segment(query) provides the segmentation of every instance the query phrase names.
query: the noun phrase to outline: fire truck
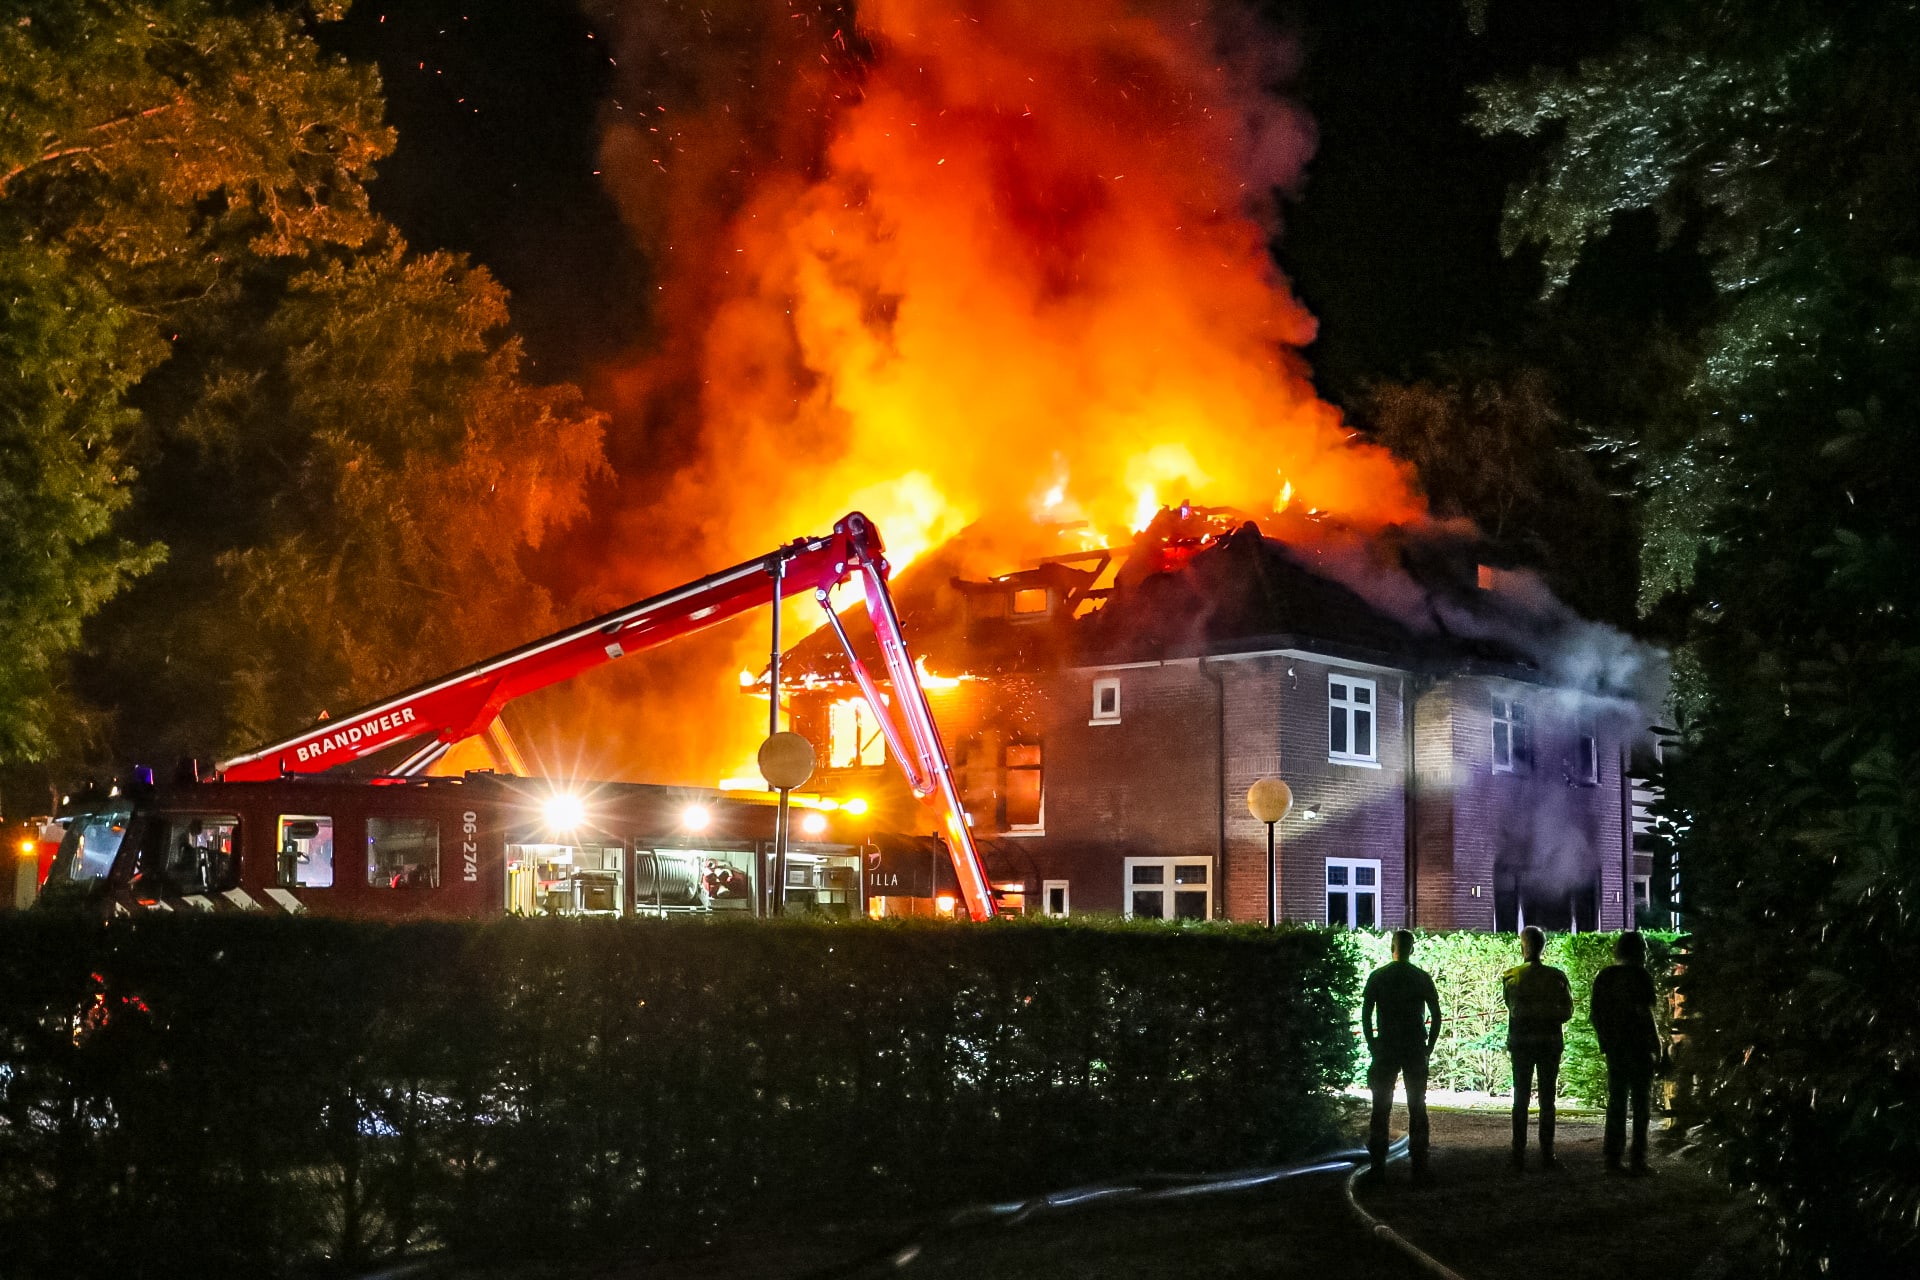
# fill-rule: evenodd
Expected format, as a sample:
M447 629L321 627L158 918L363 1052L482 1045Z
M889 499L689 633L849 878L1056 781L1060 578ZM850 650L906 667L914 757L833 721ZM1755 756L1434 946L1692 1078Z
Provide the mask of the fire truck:
M46 880L45 899L105 903L114 911L269 911L392 918L481 916L506 912L620 916L699 911L768 911L794 904L848 914L860 900L859 817L846 809L804 808L791 824L780 809L710 790L607 783L586 786L476 771L454 778L424 776L455 744L488 732L507 702L604 664L709 627L763 605L773 607L771 694L778 719L780 603L792 593L812 591L915 794L939 807L960 899L973 920L995 914L990 888L888 587L889 568L878 530L858 511L838 521L829 535L796 540L761 556L456 671L383 701L224 761L211 778L158 785L144 772L127 784L73 796L61 815L66 829ZM858 581L891 689L889 698L859 656L830 596L835 587ZM781 874L766 852L797 828ZM370 777L346 772L375 756L398 761Z

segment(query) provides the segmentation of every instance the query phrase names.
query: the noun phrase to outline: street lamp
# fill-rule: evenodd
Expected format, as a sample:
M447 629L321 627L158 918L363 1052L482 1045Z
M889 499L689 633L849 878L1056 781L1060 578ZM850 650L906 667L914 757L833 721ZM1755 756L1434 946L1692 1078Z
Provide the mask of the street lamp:
M1289 785L1278 778L1267 777L1256 780L1249 789L1247 799L1249 811L1255 819L1266 824L1268 833L1267 852L1267 923L1270 928L1277 926L1279 885L1276 858L1276 824L1285 817L1292 807L1293 797Z
M790 810L789 793L810 779L815 763L815 754L811 743L802 735L789 731L771 733L758 750L758 764L763 777L778 793L775 835L774 895L772 901L772 915L784 914Z

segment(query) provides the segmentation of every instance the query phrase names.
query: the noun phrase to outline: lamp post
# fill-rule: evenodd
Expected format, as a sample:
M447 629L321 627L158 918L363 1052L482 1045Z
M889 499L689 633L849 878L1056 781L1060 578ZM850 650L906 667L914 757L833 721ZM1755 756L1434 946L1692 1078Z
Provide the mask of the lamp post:
M1278 908L1279 884L1276 857L1276 825L1292 809L1293 797L1289 785L1278 778L1266 777L1255 781L1248 790L1247 803L1252 816L1267 825L1267 923L1270 929L1277 925L1279 913Z
M815 754L811 743L802 735L789 731L770 733L759 749L758 764L763 777L778 793L775 834L774 892L771 902L771 914L784 915L784 893L786 882L790 813L789 792L809 780L815 764Z

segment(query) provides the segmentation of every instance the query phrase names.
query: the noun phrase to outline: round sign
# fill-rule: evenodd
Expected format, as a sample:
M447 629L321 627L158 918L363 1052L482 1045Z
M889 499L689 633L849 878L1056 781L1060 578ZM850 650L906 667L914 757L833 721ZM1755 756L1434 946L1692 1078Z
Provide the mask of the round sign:
M768 736L758 751L758 765L763 777L772 788L790 790L801 786L811 777L815 763L815 753L811 743L802 735L789 731L782 731Z
M1261 778L1250 786L1247 798L1249 811L1259 822L1274 823L1284 818L1292 807L1293 799L1291 790L1287 783L1277 778Z

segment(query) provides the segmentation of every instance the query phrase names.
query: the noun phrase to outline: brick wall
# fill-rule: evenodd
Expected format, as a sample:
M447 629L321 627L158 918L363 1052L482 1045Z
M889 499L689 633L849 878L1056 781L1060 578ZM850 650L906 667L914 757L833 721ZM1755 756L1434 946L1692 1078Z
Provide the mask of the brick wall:
M1281 906L1286 919L1324 921L1327 858L1377 859L1380 873L1377 923L1390 928L1408 922L1406 768L1414 761L1417 924L1425 928L1496 928L1496 871L1519 860L1558 860L1597 887L1600 924L1618 928L1631 896L1622 892L1620 743L1629 721L1574 695L1495 677L1459 676L1429 684L1403 672L1272 654L1056 672L981 681L930 692L936 718L961 768L965 796L995 880L1021 879L1035 901L1044 880L1068 880L1072 911L1121 912L1125 905L1124 859L1160 855L1208 860L1213 866L1214 914L1238 920L1265 920L1267 831L1246 811L1246 790L1261 776L1280 776L1294 789L1294 809L1279 827ZM993 819L999 744L1010 737L1043 743L1044 831L1031 835L1001 833ZM1374 682L1374 766L1330 760L1328 678L1336 672ZM937 819L908 796L891 761L884 770L849 771L838 780L881 800L874 819L895 830L931 830ZM1492 773L1491 714L1497 696L1525 702L1533 736L1533 767L1521 773ZM1600 775L1596 785L1568 785L1575 743L1583 721L1597 728ZM794 723L826 757L825 696L797 691ZM1120 719L1092 724L1094 679L1120 680Z

